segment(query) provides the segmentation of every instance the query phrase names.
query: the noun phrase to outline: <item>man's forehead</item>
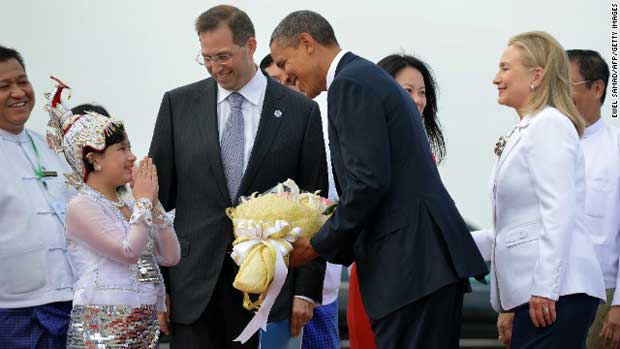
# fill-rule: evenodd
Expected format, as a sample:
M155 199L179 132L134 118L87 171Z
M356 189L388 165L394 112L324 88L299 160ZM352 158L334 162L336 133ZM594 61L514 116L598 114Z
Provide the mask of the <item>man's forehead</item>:
M27 77L27 75L20 63L14 59L10 59L4 62L0 62L0 80L16 79L20 78Z

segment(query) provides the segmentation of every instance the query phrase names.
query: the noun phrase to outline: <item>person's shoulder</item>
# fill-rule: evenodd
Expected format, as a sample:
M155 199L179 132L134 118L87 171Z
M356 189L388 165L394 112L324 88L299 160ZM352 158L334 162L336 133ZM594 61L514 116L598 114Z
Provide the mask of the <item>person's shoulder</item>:
M348 59L341 68L335 78L344 78L357 80L360 76L360 74L365 74L374 72L379 70L380 68L373 63L361 57L357 56L353 56Z
M604 126L607 133L612 140L614 140L618 147L618 151L620 151L620 128L614 126L609 124L610 123L604 123Z
M294 105L302 108L306 108L310 109L316 106L318 109L318 104L313 100L301 93L293 90L287 87L282 85L274 80L268 81L267 88L272 94L270 95L276 95L285 103L290 105Z
M85 195L81 192L79 192L70 199L68 205L67 210L75 212L83 212L84 208L92 208L97 206L98 204L95 199L87 195Z
M46 142L45 137L40 133L30 128L25 128L25 131L35 140L39 141Z
M546 106L532 118L532 124L541 127L560 127L564 128L569 127L575 129L573 124L569 117L555 108L550 106Z
M205 79L188 84L172 89L167 92L170 96L175 97L182 96L211 87L213 84L213 79L209 77Z

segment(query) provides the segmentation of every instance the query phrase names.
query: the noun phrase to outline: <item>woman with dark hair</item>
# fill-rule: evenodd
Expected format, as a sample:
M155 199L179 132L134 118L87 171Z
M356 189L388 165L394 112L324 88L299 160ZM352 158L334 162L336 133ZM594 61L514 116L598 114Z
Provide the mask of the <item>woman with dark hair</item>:
M445 143L439 120L437 116L437 88L435 80L427 64L415 57L402 54L392 54L380 60L377 64L392 76L412 98L416 105L421 116L429 141L435 161L439 163L446 157ZM347 309L347 320L351 349L372 349L376 348L373 331L370 325L370 321L362 303L358 280L357 268L354 262L351 269Z
M398 54L392 54L380 60L377 65L382 68L387 72L410 94L416 105L421 116L431 147L432 152L438 164L446 157L445 143L439 120L437 116L437 95L438 89L435 80L431 71L427 64L419 59L410 55Z
M144 158L134 172L135 158L122 122L93 112L75 116L61 104L60 97L65 85L59 82L59 88L47 105L51 117L48 144L55 150L63 152L73 172L65 175L79 192L68 204L66 223L67 248L77 273L66 348L103 347L144 348L157 348L160 329L156 311L165 311L164 298L165 290L158 264L169 266L177 264L180 258L180 247L172 224L173 218L166 213L158 202L158 190L157 171L150 158ZM119 190L131 182L133 189Z

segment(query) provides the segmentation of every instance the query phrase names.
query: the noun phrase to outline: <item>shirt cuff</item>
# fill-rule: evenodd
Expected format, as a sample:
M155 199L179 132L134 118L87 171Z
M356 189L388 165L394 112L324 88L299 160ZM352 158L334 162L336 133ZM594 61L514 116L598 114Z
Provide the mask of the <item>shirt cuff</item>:
M294 295L294 298L296 298L304 300L309 302L315 306L315 307L319 305L317 302L310 298L304 296L298 295Z

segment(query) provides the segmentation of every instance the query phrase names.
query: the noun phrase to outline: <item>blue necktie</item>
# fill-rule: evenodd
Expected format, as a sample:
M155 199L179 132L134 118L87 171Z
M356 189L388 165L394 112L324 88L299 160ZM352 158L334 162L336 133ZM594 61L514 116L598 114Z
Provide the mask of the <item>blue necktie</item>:
M241 94L234 92L227 97L231 112L225 125L221 141L221 154L224 171L231 201L234 205L243 174L245 140L244 127L244 120L242 112L242 106L244 98Z

